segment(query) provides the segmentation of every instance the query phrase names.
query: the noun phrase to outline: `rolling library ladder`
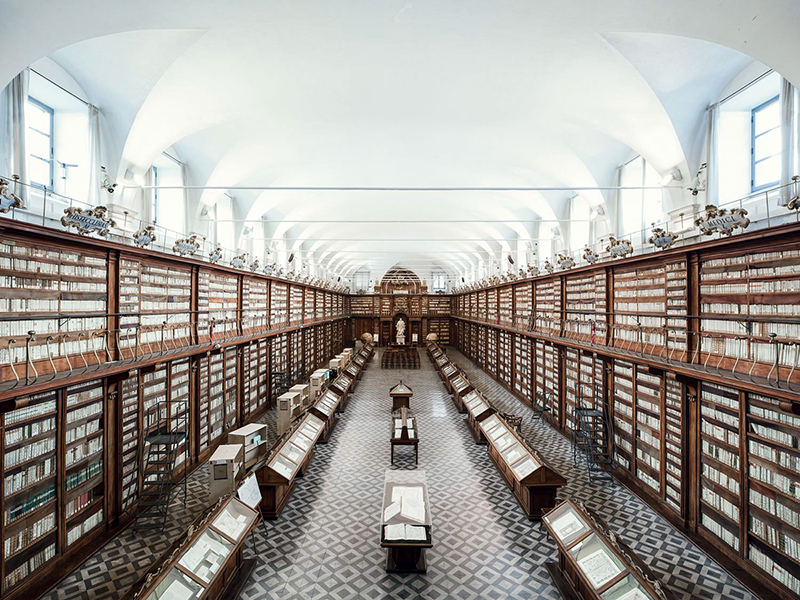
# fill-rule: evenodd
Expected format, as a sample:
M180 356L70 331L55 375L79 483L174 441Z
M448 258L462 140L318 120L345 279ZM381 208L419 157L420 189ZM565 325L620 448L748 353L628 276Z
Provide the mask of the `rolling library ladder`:
M173 477L176 465L176 459L181 451L185 452L188 426L187 411L180 411L177 417L170 417L172 410L169 400L152 405L145 414L143 437L145 441L144 448L139 452L145 455L142 461L140 456L142 490L134 517L134 531L149 529L161 529L166 525L173 486ZM187 497L187 478L185 468L182 480L184 505Z
M614 466L612 445L614 440L611 421L607 417L604 410L595 407L604 405L595 398L594 406L590 406L581 401L578 402L578 406L575 410L575 419L577 426L574 432L573 445L573 459L577 463L577 455L582 452L585 456L587 463L587 470L590 481L600 481L605 480L614 485L614 479L612 473Z

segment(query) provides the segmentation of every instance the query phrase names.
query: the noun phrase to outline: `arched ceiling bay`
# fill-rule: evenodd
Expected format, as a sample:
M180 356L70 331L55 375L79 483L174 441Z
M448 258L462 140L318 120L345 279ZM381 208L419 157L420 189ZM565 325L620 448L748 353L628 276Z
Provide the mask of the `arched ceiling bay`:
M1 0L6 28L0 55L0 81L4 82L41 56L49 55L73 75L114 126L118 174L142 174L163 149L173 146L189 166L190 184L220 187L192 193L191 217L199 219L204 206L214 204L227 189L236 200L237 237L241 240L247 220L265 219L264 243L278 242L344 273L361 267L376 271L406 261L463 274L493 255L516 251L518 242L551 236L552 220L568 218L567 199L579 193L595 208L609 198L602 191L579 189L614 185L616 167L628 154L641 153L663 175L678 166L687 177L699 162L698 131L702 129L703 110L735 72L754 57L800 84L800 65L789 59L800 51L793 28L800 6L792 0L731 0L715 3L645 0L548 2L538 1L441 0L436 2L372 1L241 1L233 3L190 0L93 3L89 1L18 3ZM364 187L557 187L561 191L521 193L479 192L437 193L259 191L232 189L238 186ZM351 225L346 220L377 221Z

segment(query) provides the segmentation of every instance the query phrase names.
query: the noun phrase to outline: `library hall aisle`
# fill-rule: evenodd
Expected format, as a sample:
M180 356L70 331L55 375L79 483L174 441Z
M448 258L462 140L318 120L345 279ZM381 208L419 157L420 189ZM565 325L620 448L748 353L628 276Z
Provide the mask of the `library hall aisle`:
M485 446L476 445L423 350L420 370L380 370L380 350L376 352L328 444L316 445L316 455L279 519L267 522L268 538L259 525L255 541L260 561L239 597L243 600L286 599L415 598L445 599L560 598L544 565L557 557L556 550L536 521L528 521L489 458ZM524 416L523 435L569 480L561 495L585 500L648 563L677 596L686 599L753 600L757 599L694 545L620 485L588 484L581 464L574 468L570 443L546 424L532 420L532 412L452 347L447 354L500 410ZM434 547L427 551L427 574L387 574L384 570L385 553L378 541L385 468L390 468L389 424L391 403L387 391L401 379L415 391L410 405L418 419L420 433L419 468L426 470L432 518ZM204 465L190 476L187 508L183 507L181 494L174 495L172 515L164 532L134 533L130 528L106 544L44 597L48 600L101 600L119 598L205 506L208 473ZM415 468L412 448L397 448L394 468ZM269 424L270 443L276 438L274 409L261 420ZM254 554L250 540L244 548L247 558Z
M380 350L375 355L328 444L317 446L316 455L280 518L270 523L268 540L260 528L257 543L261 560L240 597L245 600L273 598L429 598L433 599L536 598L560 598L544 565L557 557L556 549L537 522L527 520L487 454L486 446L476 445L423 350L420 371L380 370ZM678 597L706 599L752 599L756 598L691 543L622 486L587 483L581 464L573 468L570 443L547 425L533 421L531 412L457 351L449 347L448 354L498 408L524 416L523 434L570 481L561 495L583 499L605 519L659 575ZM385 468L391 467L389 436L391 404L387 391L401 379L415 391L410 403L420 429L419 468L426 470L433 529L433 548L427 551L427 574L387 574L384 570L385 552L378 543ZM395 468L414 468L413 449L396 449Z

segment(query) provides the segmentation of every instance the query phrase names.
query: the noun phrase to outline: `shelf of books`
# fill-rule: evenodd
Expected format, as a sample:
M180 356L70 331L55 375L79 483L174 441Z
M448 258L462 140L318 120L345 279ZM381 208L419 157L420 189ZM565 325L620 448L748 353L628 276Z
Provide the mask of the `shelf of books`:
M800 416L789 413L774 398L752 393L747 398L747 445L749 472L748 487L748 523L746 556L759 568L794 594L800 594Z
M281 374L288 376L288 334L282 334L272 338L271 341L270 367L271 371L271 395L270 402L273 404L279 395L279 387L282 382ZM284 382L288 385L288 381Z
M316 302L315 306L317 319L320 320L324 319L327 310L325 294L322 290L316 290ZM384 300L388 300L389 311L391 311L391 298L381 298L382 302L381 306L381 310L383 310L385 304Z
M377 296L378 302L378 312L375 314L383 317L387 317L391 316L392 310L392 298L389 296Z
M237 328L236 322L239 317L238 310L238 280L237 276L214 271L207 271L207 277L203 277L205 269L201 269L198 281L199 295L207 297L208 320L215 320L214 329L215 340L226 334L235 333ZM205 315L200 314L198 319L203 320Z
M372 297L364 295L362 296L355 296L351 297L351 316L356 317L369 317L373 315L372 301Z
M178 343L184 343L190 335L191 285L191 273L189 269L142 261L140 275L140 324L142 328L140 344L156 347L162 339L168 348L174 347ZM166 327L162 334L161 327L165 323Z
M669 360L688 360L687 330L688 324L686 317L688 310L687 264L685 260L670 260L665 263L666 275L666 309L667 319L666 346L660 355Z
M281 283L273 280L270 284L270 325L271 329L280 329L288 326L288 288L287 284Z
M632 473L635 467L633 459L634 455L634 377L633 364L622 360L613 360L613 386L612 407L614 427L614 458L617 464Z
M539 398L540 403L555 425L559 424L561 419L559 383L559 368L558 349L540 340L534 340L536 370L535 391Z
M66 530L66 544L68 548L104 523L104 473L105 393L103 380L95 380L65 388L65 413L64 430L65 434L64 485L63 507Z
M129 511L137 501L139 496L139 475L138 468L139 462L141 423L139 391L139 375L137 371L121 382L119 392L121 399L121 438L119 447L122 488L121 499L123 511Z
M778 252L748 252L716 258L712 255L700 262L700 298L702 317L700 328L703 332L713 334L702 337L701 354L696 360L706 364L709 352L714 355L711 364L755 376L769 377L774 381L786 382L789 377L796 384L800 379L800 370L794 368L798 354L787 349L788 345L800 337L800 251L795 244L782 247ZM742 317L749 318L754 322L746 322Z
M450 324L449 319L439 318L431 318L428 320L429 326L429 332L437 334L439 344L445 346L450 344Z
M253 277L245 276L243 280L242 289L242 307L243 333L254 333L268 329L269 289L269 281Z
M496 330L490 329L483 325L478 325L476 328L476 340L477 350L476 359L479 365L488 370L487 367L487 330L493 333Z
M498 323L498 289L491 289L486 291L486 319L488 323L494 324Z
M703 528L730 547L738 554L741 547L740 541L742 463L740 453L739 433L740 429L740 395L738 391L724 386L702 383L700 397L700 489L699 506L700 522Z
M513 287L509 285L509 286L498 289L498 314L499 324L508 327L513 327Z
M596 271L565 277L565 298L564 335L569 338L594 343L604 343L606 332L606 282L605 271Z
M303 334L302 330L297 330L290 333L290 370L292 381L300 381L305 379L305 367L302 341L303 343Z
M498 360L497 346L498 330L491 327L483 327L483 334L486 339L486 346L485 369L492 375L496 377Z
M451 300L449 296L423 296L423 302L427 299L428 307L428 315L432 317L440 316L441 317L450 315L451 311Z
M165 403L167 395L167 370L162 367L156 370L143 373L141 382L142 396L141 394L143 422L143 427L148 431L157 425L158 415L152 409L160 403ZM161 416L166 417L165 411L167 410L166 404L162 404L161 409Z
M224 424L224 370L223 355L220 351L203 358L201 368L206 380L201 375L200 395L200 442L199 446L201 452L211 447L222 436Z
M0 336L4 349L8 349L9 358L19 364L25 364L25 341L30 330L37 334L30 343L30 357L40 375L53 372L48 356L48 348L60 369L66 369L65 356L72 356L81 352L89 363L95 362L93 349L103 350L103 337L90 337L93 332L106 330L106 318L73 318L63 327L63 320L42 318L50 315L77 313L106 313L107 265L104 255L60 249L32 243L4 235L0 243L0 317L27 316L25 320L5 321L0 325ZM5 358L0 373L3 381L16 379ZM69 338L57 336L68 333Z
M294 326L302 324L303 320L303 313L304 291L302 287L294 285L289 285L289 325Z
M57 457L59 442L58 393L54 391L30 396L26 405L4 414L3 454L4 458L3 531L3 591L7 592L28 578L55 556L58 548L58 527L62 519L59 508L61 494L58 484L59 461Z
M316 329L312 327L303 330L303 340L302 344L303 354L303 360L306 372L309 376L317 367L315 352L316 333Z
M687 273L685 261L679 260L637 268L615 270L614 275L614 321L613 342L616 347L675 360L686 360L687 320Z
M303 316L305 324L314 322L316 317L315 310L315 289L307 286L304 291L304 301Z
M559 336L561 329L562 308L561 299L561 279L556 278L549 280L537 282L535 286L535 305L536 309L535 332L545 335Z
M476 319L487 321L487 290L481 290L476 293L475 316Z
M512 353L513 348L512 343L512 334L506 331L501 330L497 332L498 358L498 365L497 376L500 381L510 389L513 387L512 374L512 362L513 358Z
M685 516L683 496L684 463L682 445L683 438L684 416L683 410L685 393L684 384L677 380L673 374L667 372L665 379L664 424L664 439L665 451L664 455L665 479L664 497L668 506L672 508L680 517Z
M662 394L664 386L662 377L648 373L644 367L638 365L635 370L636 382L635 422L636 426L635 444L636 464L636 477L645 484L646 488L659 497L662 497L661 477L663 444L662 445L664 423L662 405Z
M190 375L189 359L171 362L169 368L169 379L170 391L169 395L170 427L172 431L185 431L188 436L189 427L190 387L189 383ZM185 441L177 449L176 461L175 465L176 469L182 466L186 459Z
M575 409L578 407L578 401L580 400L579 377L579 352L573 349L567 348L564 352L565 359L564 364L564 428L569 431L574 431L577 426Z
M526 331L530 329L531 315L532 307L531 303L532 299L532 284L529 282L515 284L513 293L514 303L514 325L515 327Z
M238 413L237 406L238 400L237 377L237 348L233 347L225 350L223 354L224 360L224 431L228 431L236 426L238 422Z
M521 335L514 335L514 383L513 388L516 393L528 403L530 403L532 398L531 389L532 362L530 353L532 342L528 337Z
M269 340L262 339L243 346L243 413L246 419L251 415L257 412L268 403L269 363Z
M324 325L319 325L314 327L315 347L315 363L319 369L326 367L325 360L328 355L324 346Z

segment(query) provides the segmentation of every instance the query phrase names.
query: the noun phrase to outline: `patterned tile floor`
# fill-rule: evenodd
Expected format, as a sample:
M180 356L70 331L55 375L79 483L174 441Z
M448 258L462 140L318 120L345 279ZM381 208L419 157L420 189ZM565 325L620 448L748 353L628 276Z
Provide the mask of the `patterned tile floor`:
M560 598L544 566L557 552L537 523L527 520L487 455L485 446L476 446L424 353L421 371L380 370L378 355L374 358L329 443L317 447L315 457L280 518L268 524L268 537L259 527L256 544L259 563L240 597L245 600L280 598L314 599L453 598L461 600L492 598ZM756 599L705 554L623 487L588 482L583 469L572 466L570 443L544 423L533 421L529 410L455 350L448 352L487 396L504 411L525 415L523 433L570 481L561 494L583 499L600 513L681 599ZM387 574L383 568L385 555L378 544L384 473L390 464L388 389L401 379L415 390L410 404L418 418L421 438L419 468L426 469L432 513L434 547L428 551L427 574ZM191 479L188 510L179 510L166 533L142 537L127 531L107 544L48 595L48 600L117 598L201 507L206 475L201 468ZM395 468L415 468L412 448L399 448L395 455ZM245 552L254 554L250 542Z

